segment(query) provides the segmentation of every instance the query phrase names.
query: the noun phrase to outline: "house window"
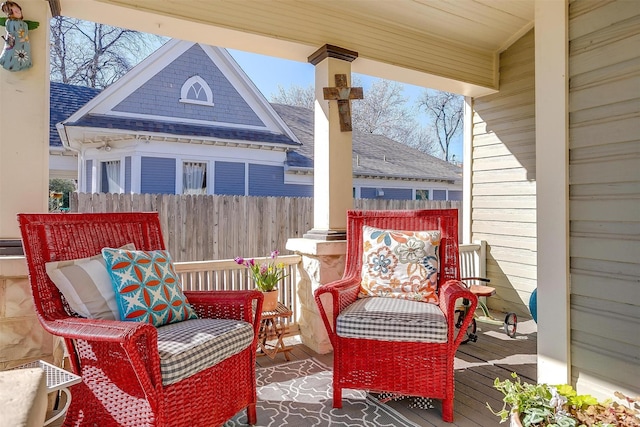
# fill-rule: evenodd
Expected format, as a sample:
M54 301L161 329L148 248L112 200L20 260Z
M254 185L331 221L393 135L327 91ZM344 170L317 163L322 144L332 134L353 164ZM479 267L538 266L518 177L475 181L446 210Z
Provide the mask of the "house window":
M206 81L199 76L193 76L185 81L181 89L181 95L180 102L194 104L212 106L214 105L212 91L210 87L206 82Z
M415 200L429 200L429 190L416 190L415 195Z
M206 177L206 163L188 162L183 163L183 194L202 195L207 194Z
M116 160L112 161L101 162L102 169L101 174L101 188L102 192L107 193L120 193L122 189L121 185L120 166L120 161Z

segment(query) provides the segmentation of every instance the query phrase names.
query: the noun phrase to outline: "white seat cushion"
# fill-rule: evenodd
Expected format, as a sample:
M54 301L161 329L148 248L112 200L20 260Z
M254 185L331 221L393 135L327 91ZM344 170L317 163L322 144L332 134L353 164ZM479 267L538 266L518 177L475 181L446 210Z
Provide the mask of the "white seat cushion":
M242 321L226 319L194 319L166 325L157 328L158 336L158 347L163 385L170 385L212 366L242 351L250 345L254 337L252 325Z
M392 298L372 297L359 299L344 310L338 315L336 323L336 332L338 336L350 338L360 338L387 341L430 342L437 343L443 343L447 341L447 322L438 305L422 302Z

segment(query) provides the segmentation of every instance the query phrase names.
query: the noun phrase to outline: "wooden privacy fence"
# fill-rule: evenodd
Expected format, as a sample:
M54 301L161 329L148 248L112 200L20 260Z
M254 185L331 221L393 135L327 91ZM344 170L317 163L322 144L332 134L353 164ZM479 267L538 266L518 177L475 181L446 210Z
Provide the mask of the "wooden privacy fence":
M248 257L268 256L276 248L284 255L290 253L284 248L288 239L301 237L313 227L313 198L232 196L214 195L172 195L150 194L72 193L70 197L70 212L128 212L135 211L158 212L167 247L175 261L195 261L231 259L237 256ZM461 208L461 202L449 201L430 201L355 199L354 209L370 210L391 209L428 209Z

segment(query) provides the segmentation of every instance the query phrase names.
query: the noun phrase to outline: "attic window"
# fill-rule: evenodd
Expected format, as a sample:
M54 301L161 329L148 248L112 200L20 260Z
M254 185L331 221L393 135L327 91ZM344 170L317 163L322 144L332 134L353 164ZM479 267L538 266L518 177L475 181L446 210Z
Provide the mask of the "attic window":
M193 76L185 81L181 89L181 97L179 101L183 103L196 104L201 105L214 106L212 91L206 81L199 76Z

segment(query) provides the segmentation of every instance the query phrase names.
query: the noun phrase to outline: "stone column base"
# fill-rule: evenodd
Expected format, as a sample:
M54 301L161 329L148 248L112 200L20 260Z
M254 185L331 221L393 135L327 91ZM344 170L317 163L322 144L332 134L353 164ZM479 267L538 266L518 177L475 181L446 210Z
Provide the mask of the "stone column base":
M343 278L346 249L346 241L323 241L315 239L296 238L287 240L286 249L293 251L302 257L302 261L298 268L298 275L297 292L299 312L297 321L300 329L301 340L304 344L317 353L324 354L331 352L332 347L327 333L314 298L314 291L322 285Z

